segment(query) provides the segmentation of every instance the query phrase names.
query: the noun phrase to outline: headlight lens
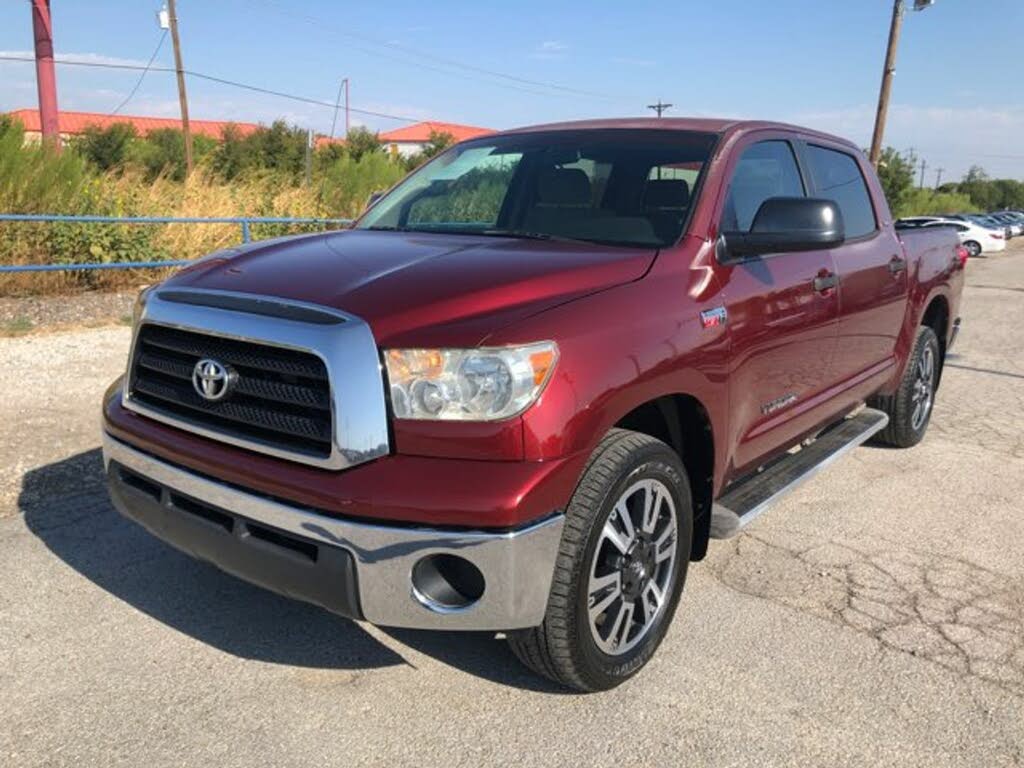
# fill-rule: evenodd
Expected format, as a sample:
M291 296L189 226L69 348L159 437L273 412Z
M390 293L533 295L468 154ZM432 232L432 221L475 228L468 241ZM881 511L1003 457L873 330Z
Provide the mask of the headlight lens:
M541 342L525 346L469 349L424 349L386 350L385 359L391 391L392 407L396 418L468 421L486 421L504 419L520 413L536 401L550 377L557 360L557 346L552 342Z

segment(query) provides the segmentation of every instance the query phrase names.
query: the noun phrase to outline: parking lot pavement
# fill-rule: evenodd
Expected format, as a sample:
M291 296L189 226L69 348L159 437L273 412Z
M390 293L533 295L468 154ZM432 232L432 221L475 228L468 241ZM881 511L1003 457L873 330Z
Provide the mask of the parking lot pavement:
M1002 255L969 263L963 333L947 365L930 432L923 445L907 452L865 447L807 484L731 543L713 543L708 560L694 566L673 627L655 659L639 677L611 693L568 696L521 670L502 641L489 636L380 630L263 592L174 552L113 512L101 487L96 413L101 390L123 367L129 331L119 328L0 340L0 646L0 764L13 766L494 765L606 765L1009 766L1024 762L1024 327L1024 243Z

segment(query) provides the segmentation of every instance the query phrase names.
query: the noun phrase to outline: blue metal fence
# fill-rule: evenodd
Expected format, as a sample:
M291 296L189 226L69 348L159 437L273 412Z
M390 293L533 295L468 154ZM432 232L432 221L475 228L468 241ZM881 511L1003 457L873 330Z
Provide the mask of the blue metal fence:
M257 217L126 217L78 215L32 214L0 214L0 222L57 222L91 224L119 224L142 225L173 224L238 224L241 228L242 242L251 242L251 226L255 224L313 225L346 226L352 222L348 219L318 218ZM169 260L165 261L94 263L74 263L31 265L0 265L0 273L95 270L175 267L188 264L190 260Z

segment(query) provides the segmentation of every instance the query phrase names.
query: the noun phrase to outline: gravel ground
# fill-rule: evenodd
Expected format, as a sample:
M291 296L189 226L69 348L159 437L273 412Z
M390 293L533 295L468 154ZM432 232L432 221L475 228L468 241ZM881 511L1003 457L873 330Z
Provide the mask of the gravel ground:
M263 592L178 554L113 512L102 491L96 422L100 392L124 365L129 330L118 328L0 339L0 468L0 561L7 565L0 587L0 765L215 765L669 765L687 762L719 766L1024 766L1024 530L1024 246L969 264L963 334L948 364L928 439L910 452L864 447L798 490L734 541L713 544L707 560L693 567L676 620L654 661L637 679L606 695L568 696L520 670L503 642L489 636L378 630Z
M49 331L130 323L132 308L138 290L107 292L86 292L67 295L22 297L0 297L0 336L22 335L31 332Z

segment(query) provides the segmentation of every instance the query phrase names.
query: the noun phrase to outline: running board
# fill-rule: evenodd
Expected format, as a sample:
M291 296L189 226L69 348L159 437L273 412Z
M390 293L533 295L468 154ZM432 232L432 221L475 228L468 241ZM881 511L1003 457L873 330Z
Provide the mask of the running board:
M868 439L887 425L889 420L886 413L865 407L855 415L844 420L820 435L813 442L785 456L758 473L730 488L713 505L709 536L718 539L731 538L770 507L776 501Z

